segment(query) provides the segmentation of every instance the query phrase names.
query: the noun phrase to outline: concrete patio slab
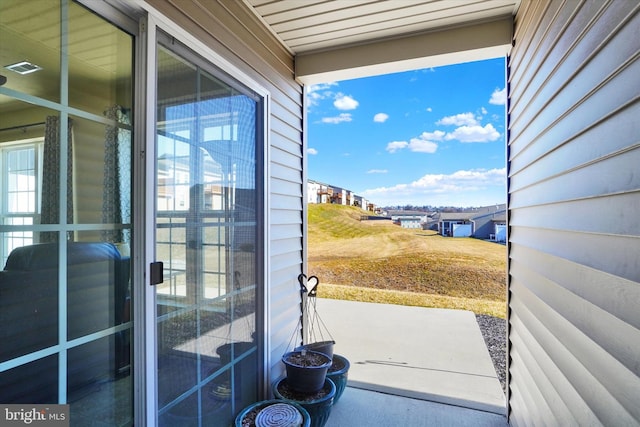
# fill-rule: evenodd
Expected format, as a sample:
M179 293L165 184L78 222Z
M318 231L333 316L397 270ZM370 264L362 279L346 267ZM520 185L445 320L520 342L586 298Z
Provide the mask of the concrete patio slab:
M355 388L414 399L430 401L502 415L506 414L505 397L473 312L458 310L436 309L324 299L319 298L316 303L318 316L336 342L334 352L346 357L351 363L345 397Z
M334 405L330 416L324 427L422 427L427 426L450 427L509 427L505 416L497 414L422 400L414 399L354 388L348 387L338 403Z

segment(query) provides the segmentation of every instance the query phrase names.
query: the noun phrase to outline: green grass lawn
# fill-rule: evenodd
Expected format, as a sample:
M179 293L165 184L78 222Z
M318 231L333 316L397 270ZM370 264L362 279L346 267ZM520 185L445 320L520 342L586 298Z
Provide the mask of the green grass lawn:
M432 231L404 229L387 221L359 221L364 212L360 208L326 204L310 204L308 208L308 275L316 275L320 280L318 291L319 297L430 307L463 309L499 317L506 318L506 246L471 238L445 238Z

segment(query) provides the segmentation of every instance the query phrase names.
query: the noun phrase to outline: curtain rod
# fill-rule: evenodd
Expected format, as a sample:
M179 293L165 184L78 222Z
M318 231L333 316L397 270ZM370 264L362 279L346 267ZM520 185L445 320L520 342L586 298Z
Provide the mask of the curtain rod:
M35 123L27 124L0 129L0 131L7 131L21 129L25 129L30 127L41 126L47 124L44 122L37 122L39 123Z

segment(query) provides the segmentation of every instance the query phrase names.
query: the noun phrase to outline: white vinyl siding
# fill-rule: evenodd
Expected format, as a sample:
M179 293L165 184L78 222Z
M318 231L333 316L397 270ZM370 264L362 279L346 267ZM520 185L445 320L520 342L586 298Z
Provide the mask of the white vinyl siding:
M640 5L633 1L543 1L523 0L516 16L514 32L515 44L509 59L509 265L510 348L509 421L513 425L638 425L640 421L640 309L640 224L637 217L640 210L640 130L637 119L640 115Z
M302 208L303 204L302 153L302 86L294 81L294 61L292 56L240 1L232 0L209 1L183 0L148 0L149 4L188 31L267 90L270 95L268 125L269 131L268 140L269 176L264 177L268 186L269 223L263 224L269 231L267 270L269 274L266 282L269 309L268 330L270 334L270 376L272 381L283 373L280 359L291 338L299 318L299 291L297 277L302 271Z

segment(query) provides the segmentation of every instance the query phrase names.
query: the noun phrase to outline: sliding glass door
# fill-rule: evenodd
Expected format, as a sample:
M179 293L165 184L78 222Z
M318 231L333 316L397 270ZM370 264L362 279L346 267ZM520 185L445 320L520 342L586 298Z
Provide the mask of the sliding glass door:
M132 335L130 254L131 248L131 177L134 35L69 0L33 2L2 0L0 4L0 137L0 261L0 381L0 403L69 404L72 425L133 425L133 400L131 344Z
M263 98L172 38L149 27L138 37L138 24L104 2L85 2L100 11L100 15L71 0L42 1L34 14L32 1L0 0L0 14L0 220L0 403L69 404L72 426L92 425L131 426L135 419L166 426L189 425L227 426L240 409L259 398L264 388L264 264L264 195ZM156 135L144 135L143 106L134 104L134 98L156 103ZM133 217L142 224L145 211L155 223L155 234L143 236L133 225ZM153 289L142 273L144 260L154 251L155 256ZM154 172L135 169L147 151L156 153ZM157 39L156 62L143 63L146 42ZM143 94L135 81L145 81L145 71L156 78L157 87ZM145 206L143 193L154 194L155 206ZM140 136L138 155L134 156L134 135ZM157 408L157 413L149 415L146 408ZM131 15L144 16L138 9Z
M159 34L157 53L156 218L156 258L162 265L163 282L156 286L157 315L158 417L160 425L227 426L238 411L258 398L260 334L256 334L258 313L259 269L257 252L261 245L258 223L259 207L259 160L258 128L260 124L261 99L182 45Z

